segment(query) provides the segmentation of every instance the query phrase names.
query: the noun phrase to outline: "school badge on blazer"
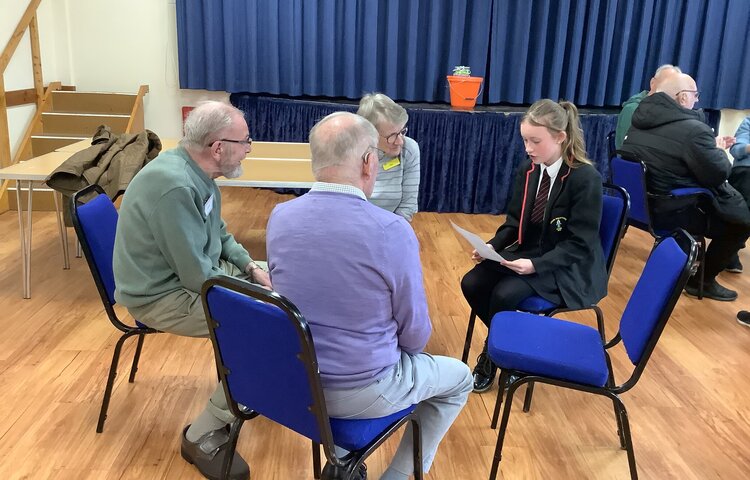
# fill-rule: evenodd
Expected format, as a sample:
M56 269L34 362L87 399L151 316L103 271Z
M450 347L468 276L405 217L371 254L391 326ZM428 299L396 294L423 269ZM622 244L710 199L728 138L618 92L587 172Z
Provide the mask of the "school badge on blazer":
M555 217L550 221L550 225L554 227L557 232L561 232L565 223L567 222L567 218L565 217Z

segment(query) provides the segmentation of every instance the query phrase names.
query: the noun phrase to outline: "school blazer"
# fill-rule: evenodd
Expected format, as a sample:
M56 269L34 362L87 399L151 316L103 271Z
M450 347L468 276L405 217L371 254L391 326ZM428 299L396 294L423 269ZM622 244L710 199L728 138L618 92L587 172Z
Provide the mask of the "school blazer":
M593 166L586 164L573 168L563 163L554 183L546 206L539 243L531 246L523 234L530 220L541 168L526 159L517 171L513 193L505 220L489 243L499 252L509 259L530 258L537 273L523 277L539 292L557 288L566 306L570 308L582 308L596 303L607 294L607 281L606 268L599 233L602 208L602 185L600 175Z

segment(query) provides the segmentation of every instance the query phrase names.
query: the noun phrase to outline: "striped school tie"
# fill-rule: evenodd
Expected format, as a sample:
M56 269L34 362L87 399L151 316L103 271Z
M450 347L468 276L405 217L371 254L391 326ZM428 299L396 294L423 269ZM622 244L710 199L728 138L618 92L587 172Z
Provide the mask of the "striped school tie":
M546 169L544 169L540 186L537 195L535 199L531 217L531 223L541 223L543 219L548 197L550 186L550 178Z

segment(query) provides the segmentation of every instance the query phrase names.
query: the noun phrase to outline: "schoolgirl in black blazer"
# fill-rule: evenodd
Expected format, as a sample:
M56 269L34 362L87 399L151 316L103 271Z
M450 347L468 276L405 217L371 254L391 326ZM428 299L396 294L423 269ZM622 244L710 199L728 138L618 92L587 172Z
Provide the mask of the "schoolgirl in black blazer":
M492 316L499 311L514 310L527 296L538 295L554 303L573 308L580 308L597 302L606 295L606 269L599 237L599 228L602 206L602 185L600 175L587 159L576 106L569 102L556 102L546 99L532 104L521 124L521 132L529 160L522 163L517 172L512 196L505 221L488 243L505 258L506 262L482 261L474 251L473 258L480 262L462 278L461 286L465 297L478 317L489 327ZM497 369L487 357L486 344L474 370L476 392L490 389Z

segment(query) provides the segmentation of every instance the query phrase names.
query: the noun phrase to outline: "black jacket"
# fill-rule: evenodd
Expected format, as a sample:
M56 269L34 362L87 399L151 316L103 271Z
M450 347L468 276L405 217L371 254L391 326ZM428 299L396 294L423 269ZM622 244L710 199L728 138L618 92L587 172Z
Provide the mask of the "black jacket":
M714 192L713 209L717 216L730 223L750 225L750 213L741 195L727 183L731 170L731 165L725 153L717 147L713 131L702 120L700 112L684 108L664 93L656 93L644 99L634 113L631 127L620 150L625 154L635 154L647 167L647 188L650 193L666 194L674 189L688 187L704 187ZM658 208L652 206L656 224L671 225L684 207L682 200L675 199L672 203L661 201Z
M700 112L684 108L664 93L657 93L643 99L632 117L632 125L620 150L627 153L635 154L645 163L648 170L647 183L647 191L658 194L666 194L675 188L692 187L715 188L724 183L730 174L731 165L725 153L717 147L715 137L710 127L702 121Z
M545 213L538 245L528 245L528 239L524 241L524 231L529 223L541 168L527 160L519 168L505 223L500 226L490 244L507 259L530 258L537 273L523 277L544 297L544 292L558 290L566 306L573 308L580 308L594 304L607 294L607 277L599 233L602 208L602 185L600 175L592 165L584 164L572 169L563 163L551 190ZM528 252L535 252L537 256L529 256Z

